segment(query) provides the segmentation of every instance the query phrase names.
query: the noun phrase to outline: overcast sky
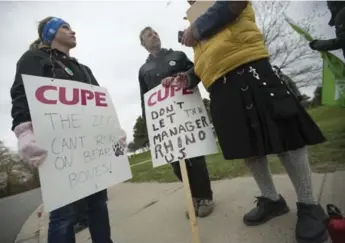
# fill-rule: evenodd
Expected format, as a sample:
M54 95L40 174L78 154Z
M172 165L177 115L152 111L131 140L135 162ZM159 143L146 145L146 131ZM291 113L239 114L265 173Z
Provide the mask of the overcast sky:
M17 148L16 139L11 130L11 118L10 113L11 103L9 90L13 82L16 64L21 55L27 50L30 43L37 38L37 22L48 16L55 16L63 18L70 23L76 34L78 44L71 54L84 64L90 67L99 83L104 87L108 89L115 105L121 123L128 135L128 139L132 141L132 130L136 119L141 113L138 79L138 70L148 56L147 52L140 44L138 35L141 29L147 26L151 26L158 31L162 41L163 47L184 51L193 61L193 51L189 48L183 47L177 43L177 32L188 26L188 22L183 20L188 4L183 0L176 0L167 6L167 1L126 1L102 2L0 2L0 105L0 139L13 149ZM298 19L310 11L310 2L293 2L287 13L291 18ZM327 26L329 15L319 21L320 27L320 33L333 37L335 31ZM201 85L200 88L203 96L208 97L207 93ZM320 2L319 7L325 9L325 2ZM311 94L313 90L309 89L306 93Z

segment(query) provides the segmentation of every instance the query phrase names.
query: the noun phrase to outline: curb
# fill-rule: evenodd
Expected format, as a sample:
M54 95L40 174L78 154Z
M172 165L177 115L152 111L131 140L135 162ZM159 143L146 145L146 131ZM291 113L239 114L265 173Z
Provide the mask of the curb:
M43 204L41 204L28 218L23 225L21 229L14 242L17 243L40 243L44 242L40 240L42 228L45 228L42 224L43 222L42 218L43 214Z
M147 160L142 162L140 162L129 166L132 167L133 167L144 164L151 162L153 161L151 160Z
M46 215L44 212L44 208L43 204L41 204L38 210L37 215L39 218L39 230L38 243L43 243L47 242L47 228L44 220Z

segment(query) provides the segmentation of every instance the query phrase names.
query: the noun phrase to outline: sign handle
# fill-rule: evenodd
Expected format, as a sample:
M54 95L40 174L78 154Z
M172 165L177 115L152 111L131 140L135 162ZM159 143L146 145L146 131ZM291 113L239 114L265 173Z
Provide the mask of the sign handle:
M199 230L195 213L195 210L192 197L191 192L188 174L187 172L186 161L184 160L180 160L179 162L181 171L182 179L184 187L187 203L189 218L190 223L192 232L193 239L193 243L200 243L200 241Z

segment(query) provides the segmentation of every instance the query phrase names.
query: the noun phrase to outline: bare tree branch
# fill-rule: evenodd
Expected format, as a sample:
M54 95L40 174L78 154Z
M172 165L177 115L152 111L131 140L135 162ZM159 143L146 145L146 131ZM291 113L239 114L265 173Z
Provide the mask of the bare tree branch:
M321 80L321 76L322 64L320 60L320 54L310 49L306 40L292 29L286 21L284 17L285 12L289 6L290 2L282 1L255 1L253 4L256 11L256 20L260 28L263 33L265 44L270 54L270 59L271 63L279 67L296 82L299 87L305 87L315 84ZM317 7L311 14L296 23L303 27L307 32L312 33L314 30L312 23L314 23L316 18L323 16L327 12L319 13L317 11Z

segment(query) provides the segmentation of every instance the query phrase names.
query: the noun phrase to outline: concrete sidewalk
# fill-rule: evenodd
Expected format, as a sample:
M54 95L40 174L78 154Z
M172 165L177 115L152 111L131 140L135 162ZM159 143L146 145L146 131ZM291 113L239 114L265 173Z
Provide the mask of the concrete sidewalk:
M191 243L190 225L185 216L186 204L185 195L181 183L160 184L156 183L146 183L138 184L124 183L109 189L109 210L114 243ZM254 206L255 196L260 194L252 178L248 177L217 181L212 183L216 206L214 213L209 217L198 220L201 243L241 243L245 242L252 243L294 243L294 231L296 220L296 197L291 183L286 175L275 175L274 179L279 192L285 197L291 209L290 213L279 218L274 219L264 225L255 227L246 227L242 222L243 214ZM345 213L345 198L344 194L345 172L337 172L329 174L313 174L313 182L316 194L319 198L323 207L328 203L334 203ZM48 219L47 215L43 215L43 219L39 221L35 211L23 227L15 243L45 243L47 236L47 225ZM77 234L77 243L91 242L88 229ZM36 232L40 226L40 232L39 237Z

